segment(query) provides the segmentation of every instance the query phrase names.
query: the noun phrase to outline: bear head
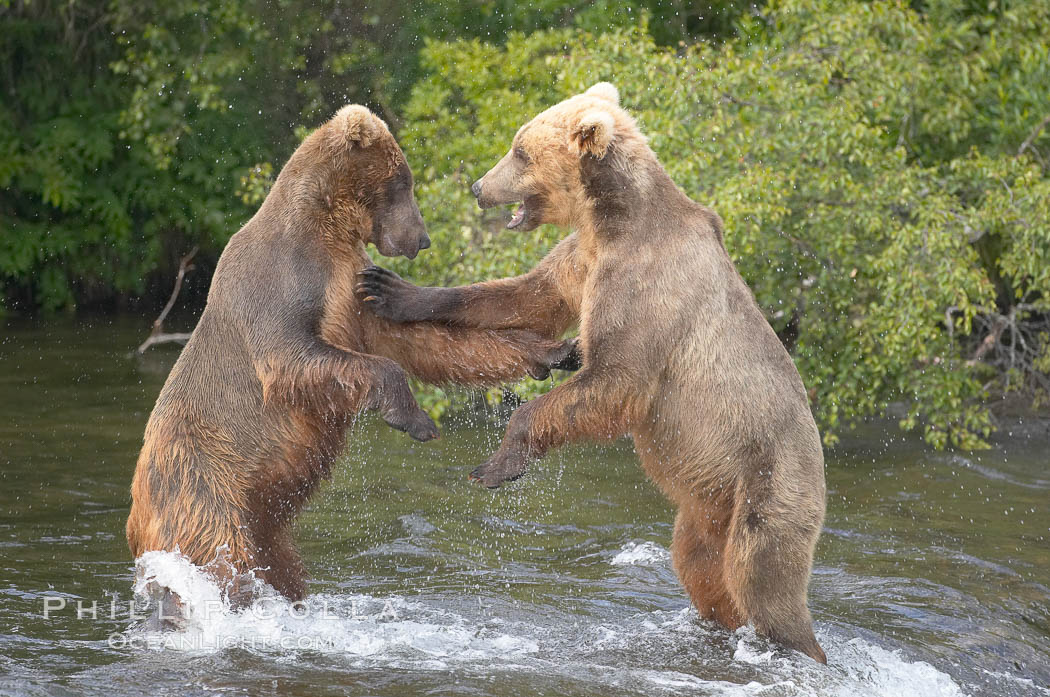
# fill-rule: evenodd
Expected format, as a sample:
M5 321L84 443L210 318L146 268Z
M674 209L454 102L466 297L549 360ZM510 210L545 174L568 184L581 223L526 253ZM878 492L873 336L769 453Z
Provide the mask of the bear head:
M347 105L306 139L286 166L277 183L288 174L294 184L294 196L299 203L296 214L318 221L322 236L332 246L373 243L381 255L414 258L419 251L431 245L413 191L413 176L402 151L385 123L364 106Z
M637 167L639 161L654 157L633 119L620 107L618 90L611 83L603 82L544 111L519 129L513 140L511 149L497 164L471 187L481 207L486 208L513 203L520 204L507 224L507 228L528 230L544 223L571 225L579 223L580 201L592 198L582 175L585 169L596 165L617 170L617 181L642 178L644 169Z

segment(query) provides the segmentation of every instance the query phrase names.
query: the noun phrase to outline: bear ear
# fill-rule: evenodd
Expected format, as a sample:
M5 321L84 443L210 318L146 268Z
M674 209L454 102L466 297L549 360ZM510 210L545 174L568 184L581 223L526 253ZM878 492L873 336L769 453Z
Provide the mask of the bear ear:
M599 159L604 157L612 141L614 133L614 121L612 116L604 111L593 110L583 114L578 123L570 132L570 148L582 155L589 154Z
M354 104L345 106L339 110L333 120L337 137L347 148L356 147L368 148L385 129L385 124L366 107Z
M599 82L588 89L584 94L590 96L601 98L611 102L615 105L619 106L619 94L617 88L609 82Z

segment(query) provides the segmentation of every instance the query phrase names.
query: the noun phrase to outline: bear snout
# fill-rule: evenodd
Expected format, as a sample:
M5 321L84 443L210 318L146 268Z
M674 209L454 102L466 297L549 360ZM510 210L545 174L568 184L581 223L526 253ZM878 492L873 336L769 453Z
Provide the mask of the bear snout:
M470 189L472 193L476 199L480 199L481 195L481 180L479 179L471 185Z

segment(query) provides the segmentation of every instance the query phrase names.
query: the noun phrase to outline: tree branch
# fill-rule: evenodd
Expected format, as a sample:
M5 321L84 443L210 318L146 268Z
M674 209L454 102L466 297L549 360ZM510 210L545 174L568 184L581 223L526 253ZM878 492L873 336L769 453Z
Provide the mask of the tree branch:
M1008 319L1000 316L993 325L992 329L984 338L971 358L965 363L969 367L975 366L999 341L1003 332L1010 324Z
M164 333L163 328L163 323L172 309L179 294L186 274L193 268L190 263L198 251L198 247L194 246L188 253L181 258L172 293L162 311L154 321L149 335L136 351L137 355L142 355L147 349L156 344L173 342L185 344L190 337L190 333Z
M1043 129L1050 123L1050 114L1048 114L1034 129L1020 146L1017 152L1017 156L1020 157L1026 150L1030 148Z

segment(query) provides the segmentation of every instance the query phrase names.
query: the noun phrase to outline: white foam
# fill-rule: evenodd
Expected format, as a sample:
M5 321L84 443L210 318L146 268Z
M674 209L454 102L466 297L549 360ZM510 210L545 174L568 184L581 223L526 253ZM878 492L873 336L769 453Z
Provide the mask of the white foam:
M845 671L850 680L835 695L892 695L896 697L961 697L965 694L957 683L949 676L924 661L909 662L902 657L899 651L890 651L857 638L849 640L829 653L829 662L833 661Z
M1044 695L1050 695L1050 689L1036 685L1031 678L1023 678L1000 671L996 671L982 670L983 673L1001 681L1005 680L1032 690Z
M179 631L152 634L138 630L148 649L211 653L235 647L290 662L310 661L309 655L341 656L350 667L384 667L424 672L455 669L481 675L503 672L561 676L595 685L595 691L626 685L646 686L661 693L702 693L722 695L818 695L838 697L961 697L964 690L949 676L924 661L909 661L899 653L858 638L843 638L841 629L818 631L818 637L829 656L829 666L821 666L800 655L779 650L747 627L730 637L736 643L727 656L723 630L698 620L694 610L656 610L597 620L582 613L565 626L552 626L541 612L514 619L471 615L471 600L450 596L451 605L463 613L397 597L384 598L363 594L317 594L293 604L260 587L260 596L251 607L233 611L224 601L222 591L210 577L180 554L153 552L138 559L140 591L151 581L169 587L192 612L191 620ZM618 555L626 565L666 559L666 550L650 543L628 545ZM697 659L683 663L672 657L686 652Z
M192 615L197 611L204 612L206 608L218 607L228 611L229 605L216 581L179 552L151 551L143 554L136 561L136 570L134 590L136 595L148 597L150 584L154 584L172 591L181 599L186 613Z
M136 592L142 593L151 580L176 592L188 617L184 627L176 632L141 633L142 642L150 648L209 652L237 647L258 652L316 651L363 658L384 657L392 663L453 660L465 661L526 655L539 649L536 641L474 626L461 616L395 597L379 598L367 595L315 595L296 603L285 600L260 582L257 599L248 607L233 611L215 580L179 553L149 552L136 561L139 571Z
M777 683L773 685L766 685L753 681L743 684L732 683L727 681L705 680L692 675L675 671L634 671L635 676L639 677L656 686L667 689L676 690L687 689L690 693L702 688L704 694L713 694L736 695L756 694L773 687L794 686L790 683Z
M614 565L647 565L665 562L670 558L668 550L652 542L645 541L640 543L629 542L614 556L610 563Z
M733 660L754 665L770 664L774 660L775 652L772 647L768 647L764 651L759 645L753 632L748 632L748 628L738 630L737 635L741 637L738 642L733 656Z
M818 631L818 639L828 655L828 667L821 666L797 654L787 654L756 635L752 627L745 627L736 631L735 636L738 640L733 657L735 661L762 668L772 674L789 678L798 683L799 691L785 694L820 694L841 697L965 697L963 690L951 677L923 661L910 662L902 657L899 651L890 651L859 638L846 639Z

